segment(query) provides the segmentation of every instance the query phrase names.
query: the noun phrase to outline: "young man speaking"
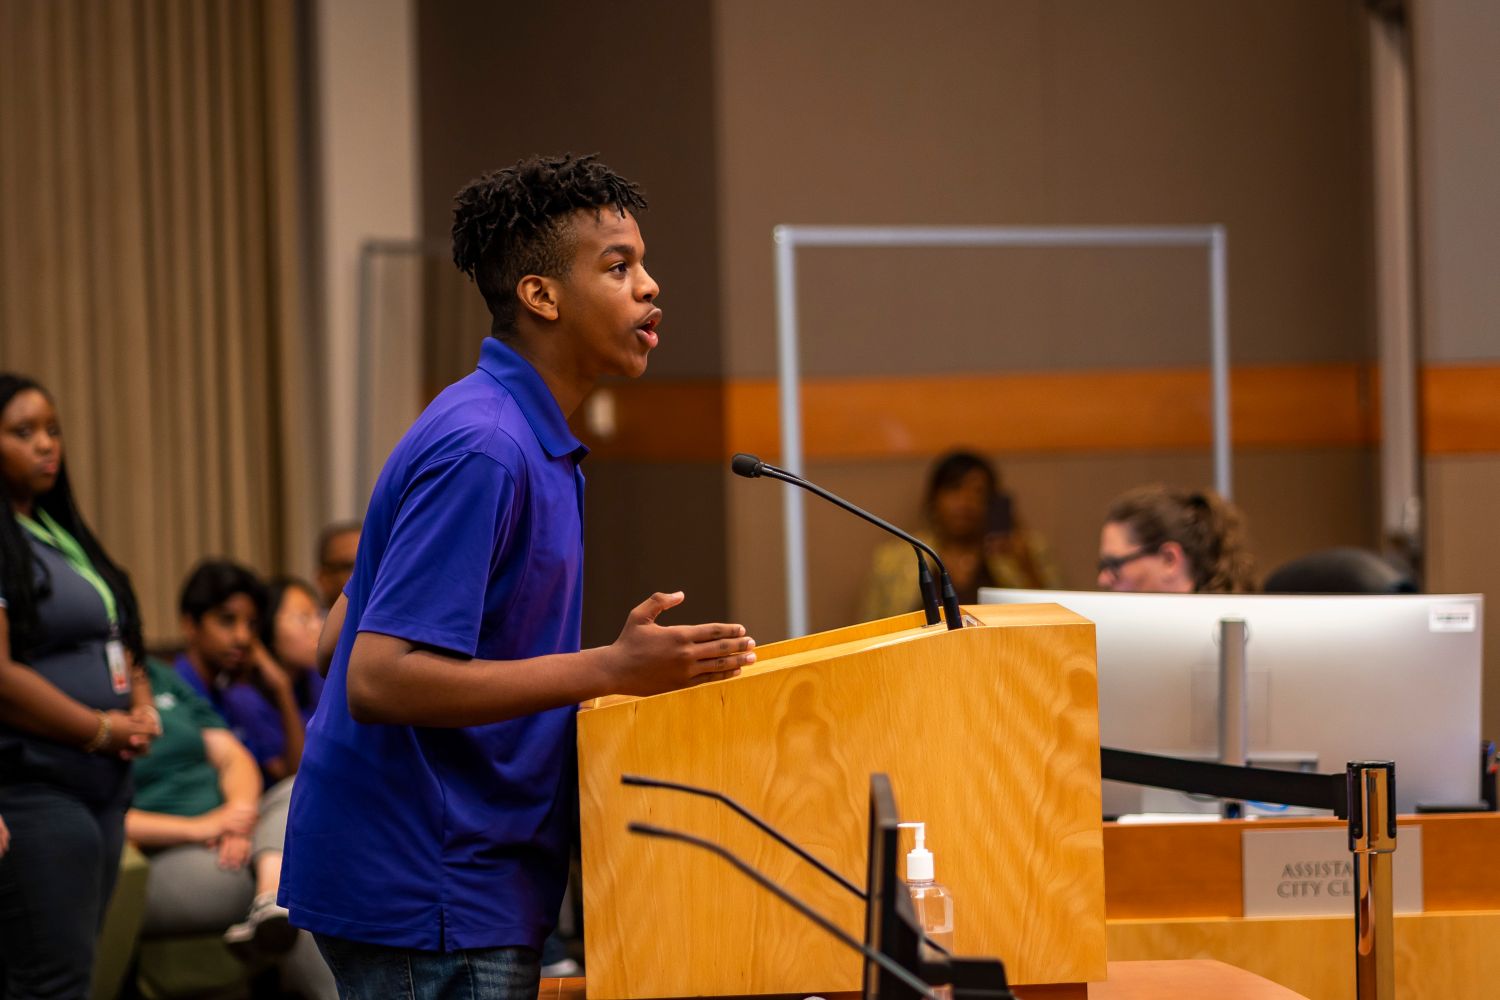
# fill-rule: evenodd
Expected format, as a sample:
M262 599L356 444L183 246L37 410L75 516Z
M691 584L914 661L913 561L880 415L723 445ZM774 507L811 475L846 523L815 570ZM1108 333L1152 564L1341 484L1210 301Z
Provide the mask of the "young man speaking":
M438 395L395 448L374 485L352 578L330 614L319 652L330 665L326 691L309 731L291 810L281 896L295 924L313 931L345 998L536 998L539 949L557 914L568 868L576 703L605 693L652 694L733 675L754 659L753 642L740 625L661 626L656 619L684 596L656 593L631 611L615 643L580 652L584 448L568 429L567 419L602 375L640 376L658 339L658 286L646 271L637 215L646 205L638 189L592 157L533 158L473 181L456 196L454 262L475 280L494 319L476 371Z

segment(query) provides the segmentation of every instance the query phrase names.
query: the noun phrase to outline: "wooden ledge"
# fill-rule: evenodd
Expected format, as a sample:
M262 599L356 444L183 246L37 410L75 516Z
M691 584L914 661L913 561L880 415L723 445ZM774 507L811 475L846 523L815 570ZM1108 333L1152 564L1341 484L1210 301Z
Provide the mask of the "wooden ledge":
M1179 961L1136 961L1108 963L1108 980L1088 985L1086 994L1070 987L1016 987L1018 1000L1051 1000L1055 997L1086 996L1088 1000L1202 1000L1210 997L1216 1000L1306 1000L1302 995L1249 972L1220 962L1208 960L1183 960ZM586 1000L585 978L542 980L538 1000ZM859 1000L859 993L833 993L824 995L826 1000Z

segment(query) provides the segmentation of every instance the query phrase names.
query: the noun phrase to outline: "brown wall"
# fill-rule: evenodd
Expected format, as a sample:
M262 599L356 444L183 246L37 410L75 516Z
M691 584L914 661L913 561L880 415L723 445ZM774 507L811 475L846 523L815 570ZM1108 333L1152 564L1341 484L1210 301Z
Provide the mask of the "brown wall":
M1496 114L1496 95L1500 93L1500 67L1493 55L1500 50L1500 5L1471 3L1466 0L1426 0L1413 6L1418 192L1422 351L1432 363L1495 365L1500 358L1500 197L1500 118ZM1493 528L1500 491L1500 451L1492 445L1463 455L1428 456L1426 470L1429 583L1432 589L1500 595L1500 537ZM1486 735L1500 734L1500 608L1491 604L1486 623L1486 676L1483 722ZM1500 411L1500 392L1480 402L1480 413L1493 420ZM1429 409L1446 401L1428 397Z
M723 0L716 4L725 281L731 374L764 374L773 368L770 228L779 223L1050 224L1225 224L1229 230L1236 361L1343 359L1368 350L1367 229L1361 16L1355 0L1204 3L1180 0L1112 4L1080 0L957 0L916 6L896 0L765 0L752 4ZM889 321L921 328L924 316L903 309L911 282L891 286ZM1172 343L1138 337L1143 364L1170 362Z
M736 379L775 371L771 230L778 223L1018 224L1224 224L1228 230L1231 340L1237 364L1360 360L1371 356L1362 14L1356 2L1201 3L1189 0L1107 5L1081 0L980 0L915 6L891 0L723 2L715 4L727 374ZM801 255L803 357L809 376L1202 366L1208 355L1204 256L1185 251L903 252L819 250ZM1373 460L1366 446L1319 450L1239 450L1235 472L1263 566L1323 545L1374 542ZM1032 522L1053 540L1071 584L1089 587L1100 513L1115 492L1147 479L1206 485L1211 476L1206 454L1086 452L1061 455L998 456ZM759 635L773 639L784 630L779 500L774 483L729 481L733 611ZM812 626L819 629L848 620L874 531L810 506ZM913 524L926 460L910 459L810 468L874 508ZM966 440L963 425L927 444L927 457ZM972 421L1006 420L1004 398Z

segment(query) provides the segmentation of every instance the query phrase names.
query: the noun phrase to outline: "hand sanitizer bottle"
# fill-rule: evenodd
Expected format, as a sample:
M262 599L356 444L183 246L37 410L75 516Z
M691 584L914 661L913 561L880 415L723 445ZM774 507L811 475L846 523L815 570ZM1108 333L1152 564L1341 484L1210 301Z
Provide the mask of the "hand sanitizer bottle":
M915 847L907 855L906 880L919 926L928 939L952 953L954 924L953 899L949 889L935 880L933 854L925 846L925 822L900 823L900 826L915 829ZM951 987L934 987L934 993L940 997L951 997Z

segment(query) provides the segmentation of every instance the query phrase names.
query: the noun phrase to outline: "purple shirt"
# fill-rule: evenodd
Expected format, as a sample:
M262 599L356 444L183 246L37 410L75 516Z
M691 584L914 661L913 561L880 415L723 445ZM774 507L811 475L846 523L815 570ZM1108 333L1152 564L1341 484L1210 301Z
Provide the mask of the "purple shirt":
M440 393L396 446L376 483L364 522L354 573L346 589L346 615L319 708L310 724L291 807L280 896L295 925L331 936L426 951L516 946L538 949L557 917L566 878L576 797L575 709L571 706L482 727L441 728L356 724L347 712L346 675L350 650L359 630L387 634L466 658L513 661L580 648L583 478L578 466L585 452L536 370L510 348L490 337L483 344L478 370ZM525 662L481 669L527 670Z
M226 723L232 734L249 750L264 773L267 763L283 755L285 750L285 732L279 711L257 688L244 681L222 684L206 685L184 653L174 660L175 671L201 696L209 702Z
M174 661L174 667L179 676L198 694L218 710L217 697L217 691L209 687L198 674L190 659L184 654L179 654Z

